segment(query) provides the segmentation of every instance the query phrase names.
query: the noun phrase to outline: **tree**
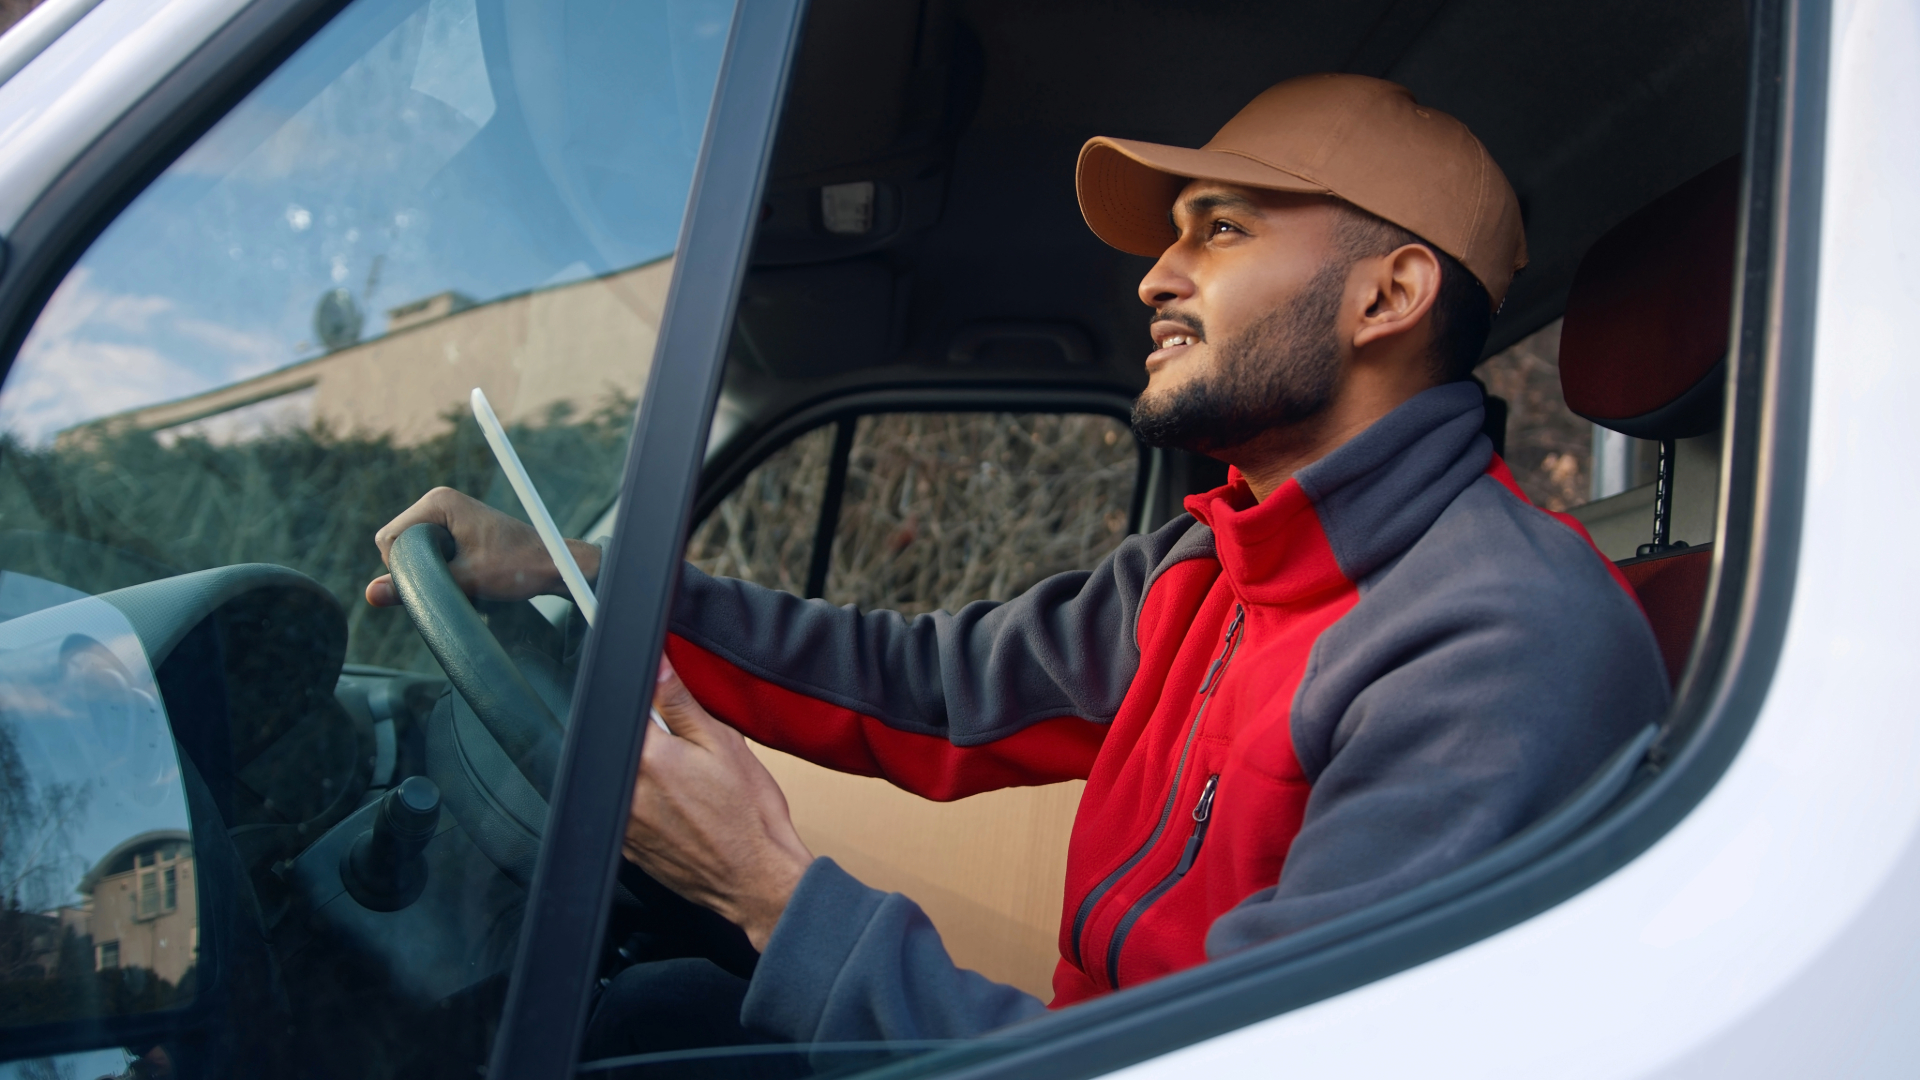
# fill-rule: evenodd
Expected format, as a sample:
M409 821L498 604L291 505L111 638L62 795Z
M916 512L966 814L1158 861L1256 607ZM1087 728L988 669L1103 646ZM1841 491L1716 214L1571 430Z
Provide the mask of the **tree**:
M61 937L58 922L45 914L70 896L73 882L84 869L74 851L72 831L85 810L90 790L84 782L37 784L26 767L12 732L0 716L0 980L46 974L57 964Z

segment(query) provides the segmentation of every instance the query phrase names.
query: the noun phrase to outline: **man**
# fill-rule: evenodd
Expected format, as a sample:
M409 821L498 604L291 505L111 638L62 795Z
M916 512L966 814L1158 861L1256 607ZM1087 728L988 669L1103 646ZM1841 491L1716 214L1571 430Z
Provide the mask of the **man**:
M1548 812L1667 704L1667 683L1651 633L1625 583L1574 523L1528 505L1483 433L1483 395L1467 378L1524 248L1516 199L1496 164L1464 126L1381 80L1333 75L1290 80L1262 93L1199 151L1101 138L1082 149L1077 180L1086 221L1110 245L1159 258L1139 287L1155 346L1132 423L1144 442L1210 454L1233 465L1228 486L1187 500L1188 516L1123 544L1093 571L1051 577L1013 600L916 618L860 612L684 571L657 698L673 734L649 736L635 792L626 853L659 880L739 924L763 955L750 983L703 974L705 993L739 1005L740 1039L840 1040L971 1036L1039 1011L1038 1000L956 968L913 903L869 889L803 847L774 785L733 728L779 749L943 800L1006 785L1087 779L1072 841L1053 1005L1073 1004L1348 912L1456 868ZM449 492L434 492L381 532L381 550L408 524L437 519L454 529L469 590L499 596L554 589L555 574L530 531ZM659 973L638 972L614 993L660 999Z

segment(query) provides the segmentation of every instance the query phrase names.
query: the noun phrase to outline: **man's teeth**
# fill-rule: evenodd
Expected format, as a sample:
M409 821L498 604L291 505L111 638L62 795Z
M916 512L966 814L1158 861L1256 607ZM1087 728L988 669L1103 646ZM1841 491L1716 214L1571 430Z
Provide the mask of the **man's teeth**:
M1172 336L1165 339L1161 342L1161 348L1169 348L1178 345L1187 345L1195 343L1195 339L1188 336Z

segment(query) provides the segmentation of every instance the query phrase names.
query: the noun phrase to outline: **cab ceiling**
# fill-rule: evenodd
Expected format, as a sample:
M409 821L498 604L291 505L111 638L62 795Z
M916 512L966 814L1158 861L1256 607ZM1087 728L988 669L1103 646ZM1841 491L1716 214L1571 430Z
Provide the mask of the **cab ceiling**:
M1134 289L1151 261L1109 250L1087 231L1076 206L1072 174L1079 146L1096 133L1197 147L1262 88L1298 74L1335 70L1389 77L1466 122L1486 143L1519 192L1532 256L1495 325L1491 353L1557 317L1580 255L1609 226L1667 189L1740 150L1745 103L1745 8L1734 0L1543 4L1524 0L1355 0L1339 3L1052 2L1027 0L813 0L782 126L728 370L732 407L767 418L800 400L855 383L993 380L1096 384L1132 392L1143 384L1147 318ZM863 232L827 228L822 186L871 183Z

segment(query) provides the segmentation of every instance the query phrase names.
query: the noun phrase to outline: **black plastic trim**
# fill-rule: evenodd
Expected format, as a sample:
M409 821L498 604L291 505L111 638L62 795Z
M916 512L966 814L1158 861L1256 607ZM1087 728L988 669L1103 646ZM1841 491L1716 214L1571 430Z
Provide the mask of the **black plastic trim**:
M1070 1079L1100 1075L1366 984L1481 940L1574 896L1635 859L1687 815L1718 781L1742 745L1769 691L1792 603L1800 538L1819 237L1829 15L1827 0L1757 0L1753 8L1748 127L1727 408L1720 521L1705 617L1674 705L1639 770L1613 807L1559 846L1460 896L1298 955L1286 939L1040 1018L1005 1033L1012 1047L934 1053L869 1075Z
M4 379L26 335L50 295L85 250L128 203L183 152L347 4L348 0L255 0L209 38L81 154L27 210L5 241L11 257L0 263L0 381Z
M801 23L804 0L739 0L690 192L662 322L626 463L615 527L599 582L600 618L587 639L548 819L488 1076L528 1080L565 1077L573 1073L615 882L628 804L655 682L653 661L662 647L735 309L752 242L776 124Z

